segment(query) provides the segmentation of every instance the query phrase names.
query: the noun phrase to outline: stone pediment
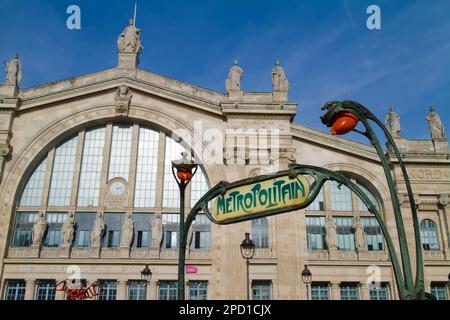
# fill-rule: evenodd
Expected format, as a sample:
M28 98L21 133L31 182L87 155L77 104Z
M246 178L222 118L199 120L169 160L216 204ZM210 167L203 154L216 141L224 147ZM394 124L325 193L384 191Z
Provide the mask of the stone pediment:
M121 85L125 85L131 88L135 91L150 94L161 98L170 100L218 114L222 114L220 105L227 97L222 94L169 78L139 69L127 70L125 69L115 68L103 71L41 85L21 90L20 94L21 104L19 108L20 111L26 110L63 101L106 91L115 90Z

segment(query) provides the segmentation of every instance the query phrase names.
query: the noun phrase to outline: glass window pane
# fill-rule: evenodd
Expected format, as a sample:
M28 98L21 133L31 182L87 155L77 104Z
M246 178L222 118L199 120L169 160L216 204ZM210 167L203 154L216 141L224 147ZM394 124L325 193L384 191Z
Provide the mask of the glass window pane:
M25 187L20 200L20 206L40 206L41 204L43 188L47 161L47 157L45 157L38 166L32 174L29 179Z
M311 286L311 299L314 300L329 300L329 287L328 283L312 283Z
M252 300L271 300L271 295L272 297L271 290L271 281L267 281L263 280L264 281L253 281L252 284Z
M357 185L363 190L364 194L368 196L368 197L375 205L378 210L380 210L380 206L377 199L375 197L366 187L361 184L362 183L357 182ZM360 200L358 196L359 210L362 211L368 211L367 207L366 206L361 199Z
M49 206L68 206L70 205L73 175L77 150L78 136L76 136L62 144L55 149L55 153L51 179L48 203Z
M91 234L92 226L96 217L96 213L92 212L77 212L75 218L75 229L74 246L83 248L84 247L90 247Z
M432 220L426 219L421 221L420 226L421 241L424 250L440 250L439 242L438 238L436 225Z
M347 186L341 185L339 189L338 183L332 180L329 184L330 188L331 210L336 211L352 211L352 202L351 191Z
M380 227L376 218L372 217L362 217L361 222L364 227L366 247L367 251L379 251L384 250L384 238Z
M306 210L311 211L324 211L325 209L324 192L322 187L319 193L315 199L306 209Z
M339 250L355 250L355 242L353 230L353 217L332 217L336 225L337 239L337 245Z
M100 179L102 171L103 157L103 153L105 138L105 127L97 128L86 131L84 145L80 176L79 183L78 198L77 202L78 206L98 206Z
M259 219L252 220L251 224L252 228L251 238L255 244L256 248L268 248L269 246L269 225L267 219L263 218Z
M31 246L32 242L32 229L35 222L38 216L38 212L18 212L16 215L16 219L12 247L27 247Z
M123 213L105 213L104 218L105 227L105 231L103 239L103 247L115 248L119 247L120 243L121 227L122 227Z
M108 181L116 177L121 177L128 181L128 177L130 166L131 150L132 130L133 126L126 124L115 124L112 129L112 138L110 156L109 170Z
M55 300L55 281L53 280L40 280L37 282L36 295L36 300Z
M325 237L326 233L325 228L325 217L316 217L308 216L305 218L306 222L307 238L308 250L322 250L326 249L325 242Z
M359 288L357 284L345 283L347 284L341 284L340 288L340 292L341 300L359 300Z
M140 127L139 132L138 154L136 175L135 190L134 206L142 208L142 207L149 208L155 206L156 183L159 137L159 132L144 127Z
M26 284L24 280L8 280L6 286L4 297L5 300L24 300L25 296Z
M170 208L179 208L179 188L173 176L172 169L172 161L175 160L181 159L181 153L185 151L183 147L172 139L166 135L165 157L164 162L164 170L163 193L163 207Z
M98 300L116 300L117 292L117 283L116 281L106 280L101 280L100 282Z
M191 191L191 197L190 201L191 209L197 202L209 189L205 176L203 172L203 169L199 166L197 171L195 175L193 177L191 183L190 181Z
M385 283L383 283L379 285L381 286L376 286L369 288L370 298L370 300L389 300L389 294L388 285Z
M189 299L192 300L207 300L207 293L208 285L207 281L190 281L189 284Z
M146 300L147 292L147 283L144 281L130 281L129 284L128 295L128 299L131 300Z
M431 283L431 294L438 300L447 300L448 298L447 283L443 282L444 283Z
M177 300L177 282L175 281L160 281L159 284L159 300Z

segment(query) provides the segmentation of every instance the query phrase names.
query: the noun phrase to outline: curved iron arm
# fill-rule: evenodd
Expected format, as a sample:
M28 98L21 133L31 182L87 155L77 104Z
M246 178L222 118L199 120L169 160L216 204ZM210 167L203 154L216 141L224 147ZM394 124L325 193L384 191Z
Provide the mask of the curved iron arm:
M332 101L325 104L321 110L328 110L326 114L321 117L322 122L329 127L333 125L334 116L342 112L348 112L356 116L363 124L366 130L365 132L354 129L352 130L367 137L376 150L381 160L385 175L389 188L396 221L396 225L399 238L400 252L402 259L403 270L405 277L407 290L409 293L407 298L420 299L425 299L422 249L420 235L420 230L416 206L410 183L408 174L400 153L390 133L379 119L364 106L354 101ZM408 197L410 204L413 221L413 227L415 236L416 258L416 281L414 282L411 269L410 257L408 247L407 240L395 184L390 170L388 162L380 143L368 120L372 120L383 132L387 140L391 146L398 161L401 169L407 190Z
M182 248L186 249L188 231L197 214L202 210L213 223L224 225L256 219L262 217L284 213L290 211L299 210L307 207L313 202L319 193L324 183L328 180L335 181L338 183L346 186L356 194L363 202L371 213L373 213L379 224L386 242L395 275L397 280L396 282L401 298L405 299L408 295L401 269L392 239L388 231L387 226L382 217L377 207L361 188L355 184L347 177L341 174L324 168L306 165L295 164L291 164L288 170L278 172L272 175L261 176L242 180L231 183L222 181L206 193L195 205L190 212L186 220L186 231L182 237ZM219 196L224 194L228 189L258 181L279 176L289 175L294 177L300 174L313 176L314 180L310 187L310 192L305 202L299 205L296 205L281 209L275 209L259 214L247 215L226 221L219 222L214 219L208 207L209 202Z

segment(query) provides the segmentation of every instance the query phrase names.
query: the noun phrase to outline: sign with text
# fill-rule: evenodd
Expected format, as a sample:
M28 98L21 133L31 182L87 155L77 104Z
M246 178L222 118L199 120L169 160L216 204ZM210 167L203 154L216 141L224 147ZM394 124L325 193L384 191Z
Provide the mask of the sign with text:
M237 186L227 190L224 194L219 196L214 200L211 212L212 216L217 222L221 222L246 216L259 215L279 209L300 205L306 201L308 197L310 189L309 182L303 175L299 175L292 177L285 175L275 178L271 177L257 182L251 182L245 185Z

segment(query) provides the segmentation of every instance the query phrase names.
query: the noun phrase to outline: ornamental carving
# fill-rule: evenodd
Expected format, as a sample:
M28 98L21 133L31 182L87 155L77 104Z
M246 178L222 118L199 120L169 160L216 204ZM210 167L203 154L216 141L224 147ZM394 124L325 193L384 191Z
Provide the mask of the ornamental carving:
M128 86L122 85L120 86L119 86L115 94L115 113L117 117L127 117L129 112L129 108L132 96L131 91Z

